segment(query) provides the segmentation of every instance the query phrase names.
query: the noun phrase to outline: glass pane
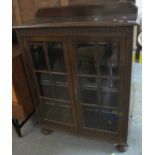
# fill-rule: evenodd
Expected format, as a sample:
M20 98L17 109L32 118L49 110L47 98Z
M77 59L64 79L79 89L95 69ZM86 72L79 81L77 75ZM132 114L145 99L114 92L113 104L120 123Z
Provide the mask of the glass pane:
M84 118L84 122L85 124L83 125L89 128L92 128L104 130L111 131L117 131L117 111L113 112L113 110L107 109L101 109L93 107L83 106Z
M101 100L103 105L105 106L116 107L118 104L118 92L116 91L110 91L106 90L103 88L101 88Z
M70 96L69 98L69 84L67 83L67 79L66 75L55 75L54 73L54 75L46 73L36 73L39 86L40 90L40 92L41 96L46 97L60 99L65 100L69 100Z
M50 69L53 71L58 72L65 72L65 67L64 58L63 47L62 43L58 43L48 42L48 53L50 65Z
M99 54L100 70L101 74L106 75L117 76L118 74L118 44L114 43L100 43L99 46L100 47Z
M37 77L39 83L50 83L50 82L58 84L56 83L60 84L58 83L67 84L68 83L67 76L65 75L60 75L48 73L36 73Z
M72 123L72 118L71 109L66 107L63 107L60 101L58 104L58 102L46 100L42 100L42 102L40 106L41 114L42 112L43 117L50 120L59 121L63 122Z
M114 79L101 79L101 87L104 88L118 89L119 87L119 81Z
M81 87L88 88L92 88L90 89L97 88L97 83L96 78L90 78L92 77L88 78L83 77L79 78L79 80Z
M41 84L39 85L40 89L41 96L45 97L54 98L55 96L55 94L54 85L46 84Z
M61 84L55 86L55 98L65 100L69 100L69 92L68 85L59 85Z
M53 75L53 79L55 82L68 83L67 76L65 75L61 75L53 74L52 77Z
M44 73L36 73L38 82L39 84L42 83L50 83L51 81L51 79L50 74Z
M52 97L50 98L54 97L54 87L51 77L51 75L47 73L36 73L38 83L40 91L41 96L46 97Z
M98 90L94 90L84 89L82 90L81 91L81 102L86 103L94 104L98 104L97 91Z
M78 44L77 49L77 62L78 72L82 74L96 74L96 70L95 55L94 51L95 49L95 45L92 41L92 43L82 44Z
M60 99L64 100L68 100L70 99L69 94L69 90L68 85L52 84L53 83L49 84L41 84L39 85L40 89L41 96L46 97Z
M100 121L100 117L99 110L94 108L90 107L83 106L84 118L84 122L85 122L84 126L91 128L93 128L100 129L101 127Z
M95 78L79 78L80 88L80 90L81 102L86 103L98 104L98 98L97 87L97 83Z
M101 114L101 119L102 117L101 121L102 129L115 132L116 130L117 132L117 115L113 113L104 111L102 111Z
M67 76L65 75L58 75L54 74L53 77L54 82L55 80L55 98L59 99L68 100L69 100L69 85L67 80Z
M47 70L47 66L46 63L44 50L42 45L30 45L31 52L33 64L34 64L34 68L37 70Z

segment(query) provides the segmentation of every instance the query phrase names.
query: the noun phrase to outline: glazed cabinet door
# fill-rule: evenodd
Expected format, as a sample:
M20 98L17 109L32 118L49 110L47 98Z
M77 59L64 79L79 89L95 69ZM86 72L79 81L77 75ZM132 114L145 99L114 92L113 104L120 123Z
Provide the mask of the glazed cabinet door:
M125 61L124 57L125 53L125 38L121 37L104 37L98 36L92 37L80 37L72 38L72 45L70 54L72 58L73 68L72 67L73 78L75 89L74 88L75 96L75 102L77 107L78 115L79 127L80 131L85 133L98 134L100 136L108 134L113 135L119 137L122 131L123 127L123 123L120 114L123 114L123 106L124 102L123 93L125 86L123 87L124 72L125 66Z
M27 62L31 71L32 78L34 82L37 93L37 95L39 102L38 106L41 117L46 121L51 122L57 124L73 127L75 126L75 117L73 116L74 112L73 104L74 104L71 76L69 62L68 51L66 43L66 39L62 37L29 37L25 39L25 50L26 48L25 57L27 58Z

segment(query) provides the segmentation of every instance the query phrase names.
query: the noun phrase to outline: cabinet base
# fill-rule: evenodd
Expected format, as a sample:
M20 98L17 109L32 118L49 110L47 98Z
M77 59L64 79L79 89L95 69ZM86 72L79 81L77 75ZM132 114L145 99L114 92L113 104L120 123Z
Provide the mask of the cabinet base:
M126 145L118 144L116 147L116 149L120 152L126 152L128 147L128 145Z
M44 135L48 135L52 133L54 131L47 129L41 129L42 134Z

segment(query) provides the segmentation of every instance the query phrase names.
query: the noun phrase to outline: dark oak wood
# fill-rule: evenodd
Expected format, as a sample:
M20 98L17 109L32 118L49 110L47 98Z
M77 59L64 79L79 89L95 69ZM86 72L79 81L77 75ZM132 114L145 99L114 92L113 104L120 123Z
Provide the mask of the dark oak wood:
M101 5L107 3L112 3L116 2L118 3L122 1L122 0L14 0L12 1L13 7L13 25L17 25L24 24L26 22L33 21L31 20L36 20L35 14L38 9L50 7L66 6L83 5L92 5L97 4ZM135 0L123 0L124 3L125 2L130 2L135 3Z
M47 27L45 28L58 27L81 27L86 26L84 27L91 26L98 26L96 27L103 26L129 26L135 24L137 24L137 7L132 3L116 3L114 4L108 3L101 5L87 5L81 6L83 5L75 6L71 6L67 7L65 6L61 7L49 8L42 8L37 11L36 16L37 18L28 21L23 24L18 24L21 26L14 26L14 28L32 28L36 27L40 28Z
M122 152L126 152L127 151L127 147L129 146L125 145L120 145L122 144L116 146L116 147L118 151Z
M120 151L125 150L125 145L127 145L131 111L130 110L130 96L132 52L133 48L133 35L137 26L136 17L137 9L132 4L125 13L126 19L119 23L120 17L117 16L118 21L114 21L115 17L113 14L109 16L112 5L108 4L109 8L106 5L107 11L107 16L105 15L106 9L101 13L98 21L91 20L87 20L88 16L94 12L94 16L96 16L96 10L104 8L101 6L88 6L89 10L85 11L83 6L66 8L68 7L43 10L43 14L40 12L38 16L48 14L48 22L42 21L39 19L28 24L14 27L18 35L23 58L29 83L38 114L41 129L52 130L62 130L86 136L102 138L113 143L122 144L117 147ZM105 63L103 60L103 52L112 50L113 56L110 57L108 70L105 69ZM61 11L66 13L67 19L64 23L63 21L55 22L54 21L56 13ZM83 20L74 21L70 21L73 10L75 14L73 16L79 17ZM88 68L80 71L80 65L95 65ZM89 95L88 90L96 94L95 103L90 103L95 99L91 99L94 95ZM82 96L86 91L87 89L87 98L82 99ZM116 11L114 6L111 13L112 14ZM58 13L57 19L63 15ZM120 16L124 17L123 12L120 12ZM79 59L79 52L82 51L80 55L83 57ZM106 97L105 92L111 94ZM80 79L84 79L84 82L81 83ZM93 68L95 68L95 72L91 72ZM113 84L109 83L108 81L113 81ZM107 97L107 102L103 99ZM51 11L46 14L47 10ZM61 87L58 92L58 87ZM109 98L114 99L109 101ZM38 80L38 74L40 78ZM82 11L77 10L82 9ZM80 16L84 14L81 18Z
M53 132L51 130L47 129L42 129L42 131L41 131L43 135L49 135Z
M101 4L108 3L121 2L121 0L67 0L69 1L69 5L79 5L92 4ZM135 0L124 0L124 2L130 2L135 3Z
M50 18L50 19L55 17L56 19L61 18L64 20L66 20L66 18L70 19L78 17L82 18L85 20L92 17L97 17L101 19L104 18L102 19L109 18L107 19L117 17L123 14L125 17L126 13L127 15L131 15L133 16L133 20L136 18L137 8L134 4L130 3L104 3L106 4L98 5L84 5L72 6L68 6L49 8L42 8L37 11L36 16L36 17L41 18Z

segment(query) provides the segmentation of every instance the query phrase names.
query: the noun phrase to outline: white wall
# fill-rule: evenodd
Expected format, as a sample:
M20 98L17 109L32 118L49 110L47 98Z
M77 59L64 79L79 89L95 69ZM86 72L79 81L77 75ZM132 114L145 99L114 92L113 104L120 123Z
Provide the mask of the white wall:
M138 7L139 16L140 15L142 15L142 0L136 0L136 4Z

